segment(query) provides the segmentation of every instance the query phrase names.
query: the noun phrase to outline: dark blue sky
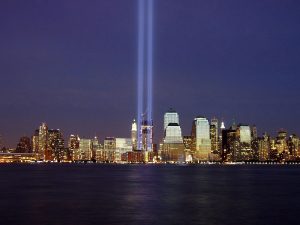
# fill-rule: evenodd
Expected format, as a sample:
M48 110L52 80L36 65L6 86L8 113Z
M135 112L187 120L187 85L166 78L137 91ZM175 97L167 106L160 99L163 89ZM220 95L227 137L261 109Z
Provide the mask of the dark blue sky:
M46 121L50 128L61 128L66 137L71 133L77 133L81 136L91 137L96 134L102 138L106 136L129 137L131 121L136 113L136 97L137 7L136 0L50 0L1 0L0 5L0 131L7 145L14 147L21 135L31 135L41 122ZM163 114L169 107L173 107L179 112L184 135L190 134L193 117L200 114L210 118L214 116L224 119L227 127L235 117L235 121L257 125L259 134L265 131L275 133L280 127L300 135L300 1L280 0L217 0L155 0L154 47L154 121L156 142L162 137L163 121Z

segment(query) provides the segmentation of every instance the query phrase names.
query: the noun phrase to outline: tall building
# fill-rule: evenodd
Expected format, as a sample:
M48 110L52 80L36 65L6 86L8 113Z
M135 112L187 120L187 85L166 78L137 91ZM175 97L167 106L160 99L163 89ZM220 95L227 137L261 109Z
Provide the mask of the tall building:
M31 140L32 144L32 149L33 153L37 154L38 156L39 150L39 129L37 129L32 137L32 142Z
M46 160L51 157L50 156L51 152L48 151L48 127L46 123L42 123L42 124L39 128L39 141L38 139L39 146L38 151L38 155L37 159L40 160Z
M290 135L290 136L288 140L288 145L289 153L291 157L292 160L294 160L298 159L300 155L299 154L299 149L300 141L298 137L294 134Z
M276 140L276 148L279 154L284 153L282 152L286 152L288 151L287 142L287 132L283 130L280 130L278 133Z
M106 137L104 140L104 149L114 149L112 150L116 149L116 138L114 137Z
M212 153L218 154L219 153L218 150L218 141L219 137L218 126L218 120L216 118L212 118L214 119L211 119L210 132L211 145L211 149Z
M270 136L266 133L264 133L263 137L258 139L259 147L259 161L265 161L270 160Z
M178 114L174 109L170 108L164 115L164 131L166 130L167 126L171 123L175 123L179 125L180 124L179 121L179 116Z
M179 116L177 112L173 109L169 109L164 115L164 143L183 143L181 128L179 122Z
M82 138L82 140L81 138L79 142L80 156L80 160L92 160L92 141L93 140L89 139Z
M107 137L104 139L104 143L103 150L97 152L97 161L108 162L115 162L116 156L116 138L114 137Z
M132 123L131 132L131 138L132 146L132 150L137 150L137 124L135 120L135 118Z
M121 161L121 155L125 153L133 151L132 150L132 142L131 138L116 138L115 141L115 161Z
M210 129L210 125L208 120L205 117L199 116L194 119L193 123L191 137L192 135L192 148L193 156L196 161L205 161L209 160L210 155L211 151Z
M238 147L234 153L234 161L240 161L251 160L253 157L253 155L251 147L251 130L250 126L246 125L241 125L241 124L237 126L237 133L238 143Z
M143 120L141 125L140 136L141 137L139 141L141 142L137 145L140 147L138 150L149 151L153 151L153 126L152 121L144 120Z
M63 160L65 152L64 142L63 135L59 129L52 129L48 130L48 149L49 155L46 157L50 157L45 160L52 161L54 160L59 162Z
M163 161L182 162L184 162L186 157L185 156L185 147L183 141L181 128L179 122L179 116L178 114L175 110L171 109L164 114L164 136L162 149L161 153L162 159Z
M92 160L96 160L96 158L97 152L102 150L102 145L101 145L97 136L96 135L92 141Z
M183 143L182 133L181 128L178 123L169 123L165 130L165 134L164 141L165 144Z
M70 160L75 161L80 160L80 156L79 147L80 139L78 135L75 135L71 134L69 138L68 145L70 157Z

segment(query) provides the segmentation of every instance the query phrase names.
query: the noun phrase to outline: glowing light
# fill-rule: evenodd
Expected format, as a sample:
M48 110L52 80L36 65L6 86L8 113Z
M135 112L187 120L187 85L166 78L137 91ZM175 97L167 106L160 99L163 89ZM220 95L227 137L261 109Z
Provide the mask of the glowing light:
M137 58L138 64L138 69L137 67L138 73L138 78L137 85L138 85L137 89L138 91L137 96L138 100L137 117L138 139L138 149L141 149L141 141L142 135L140 131L141 129L142 118L143 108L143 104L144 96L143 92L144 84L144 41L145 37L144 32L144 21L145 7L144 0L138 0L138 60Z
M138 132L137 139L137 146L139 150L152 150L152 111L153 113L152 104L153 100L152 96L153 82L153 0L138 0L138 34L137 75L137 128ZM143 120L146 120L144 125L146 125L149 132L147 130L147 136L146 149L143 149L143 140L142 126Z
M153 0L148 0L148 18L147 22L148 28L147 33L148 37L147 42L147 82L148 86L147 93L147 112L148 112L147 116L147 120L150 126L151 124L152 126L152 91L153 71ZM147 140L147 146L151 148L151 142L149 137Z

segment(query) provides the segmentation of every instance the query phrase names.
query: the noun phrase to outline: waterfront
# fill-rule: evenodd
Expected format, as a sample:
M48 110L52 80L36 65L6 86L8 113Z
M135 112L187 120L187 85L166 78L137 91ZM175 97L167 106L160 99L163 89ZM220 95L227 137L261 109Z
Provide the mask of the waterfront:
M187 165L183 166L175 165L124 165L102 164L0 164L0 196L1 224L29 224L33 225L56 224L176 224L296 224L298 220L297 216L300 209L299 203L300 167L291 165Z

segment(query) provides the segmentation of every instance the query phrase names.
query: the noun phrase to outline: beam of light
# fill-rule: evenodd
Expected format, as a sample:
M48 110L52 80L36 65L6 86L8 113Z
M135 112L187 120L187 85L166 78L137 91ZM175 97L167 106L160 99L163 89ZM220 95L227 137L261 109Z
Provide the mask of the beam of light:
M147 112L148 110L147 117L148 125L152 126L152 91L153 71L153 0L148 0L147 9L148 9L147 14ZM152 149L152 140L151 142L152 137L150 137L151 133L147 139L147 145L149 149Z
M138 135L137 146L139 150L143 147L141 145L142 143L142 139L141 128L142 120L144 93L143 95L144 83L144 48L145 46L144 41L145 37L144 32L144 26L145 22L144 21L145 7L144 0L138 0L138 52L137 57L138 55L137 63L138 61L137 70L137 80L138 78L137 85L138 85L137 90L137 98L138 103L137 110L137 130Z

